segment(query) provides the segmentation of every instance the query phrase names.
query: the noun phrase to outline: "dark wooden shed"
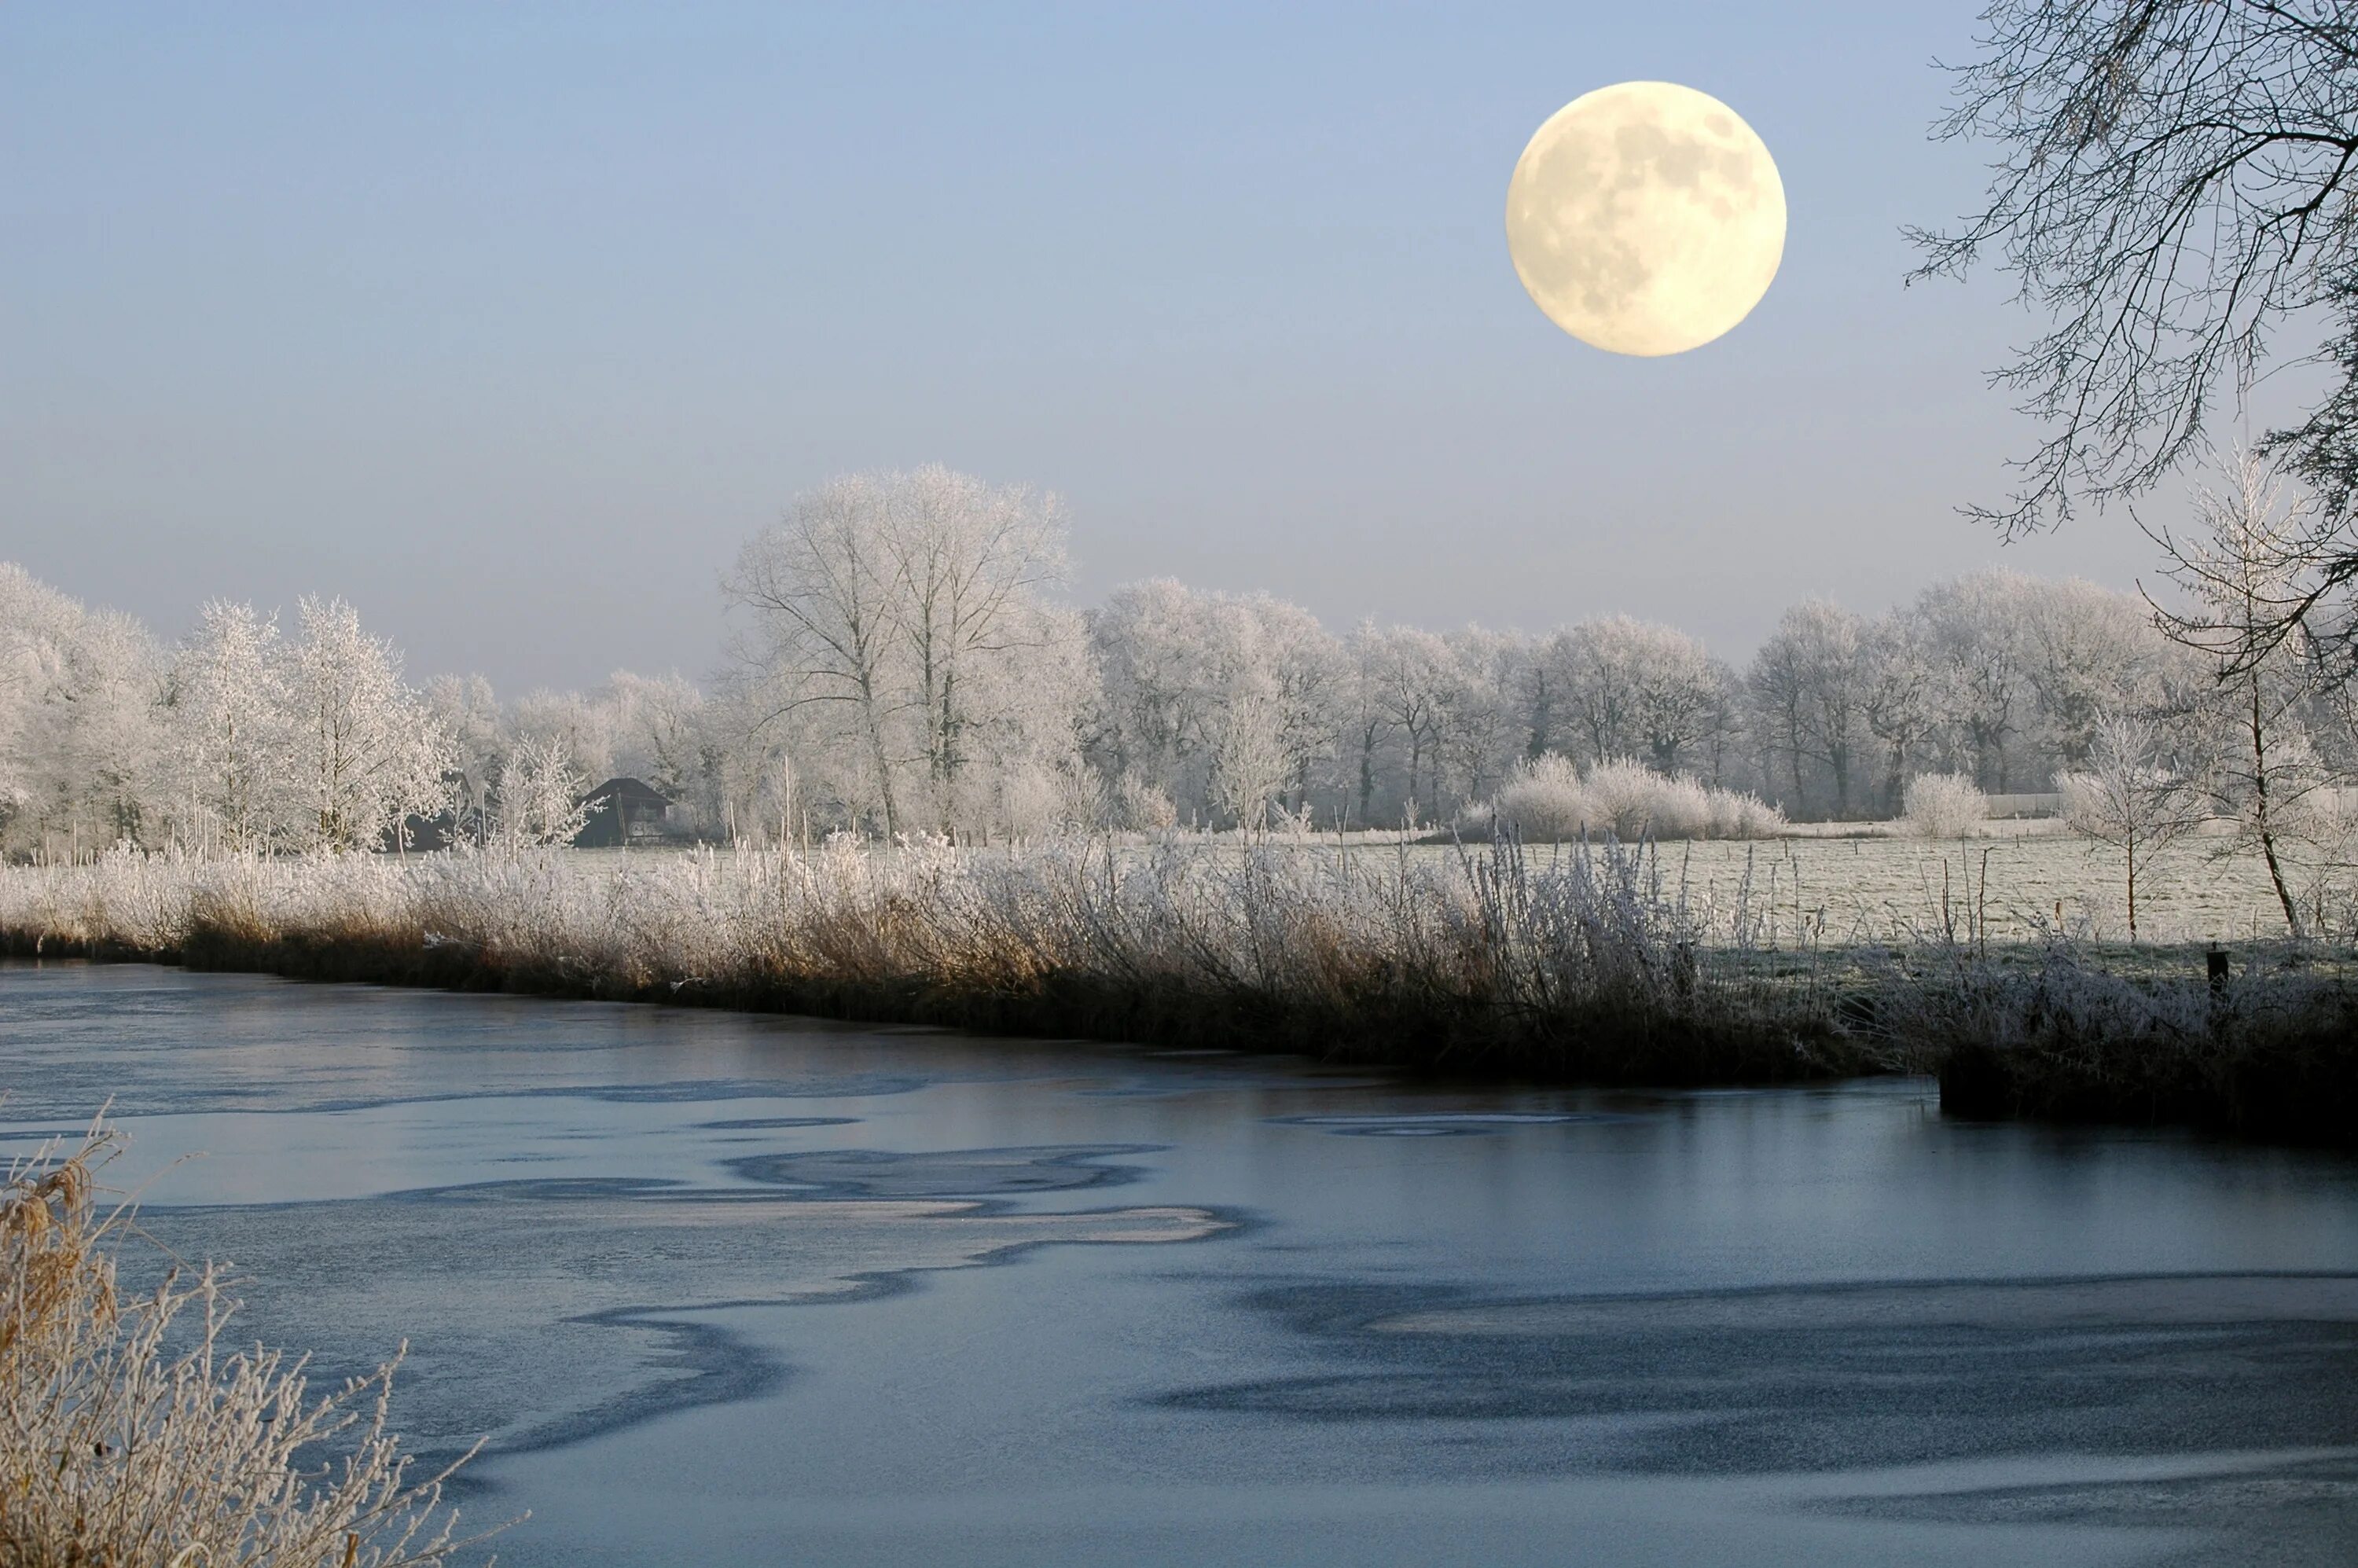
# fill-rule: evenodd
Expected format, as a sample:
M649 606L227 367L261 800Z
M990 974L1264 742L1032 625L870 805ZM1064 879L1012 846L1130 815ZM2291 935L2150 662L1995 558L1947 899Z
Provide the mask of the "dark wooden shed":
M635 776L611 777L583 796L580 803L594 808L574 843L580 848L618 847L660 840L667 836L672 799Z

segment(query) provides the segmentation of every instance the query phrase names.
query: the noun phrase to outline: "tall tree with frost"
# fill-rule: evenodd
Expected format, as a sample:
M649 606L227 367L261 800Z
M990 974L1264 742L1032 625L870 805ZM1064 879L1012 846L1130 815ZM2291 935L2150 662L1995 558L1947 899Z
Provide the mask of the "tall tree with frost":
M1896 816L1904 809L1904 788L1919 752L1938 726L1933 706L1931 666L1917 617L1894 611L1874 621L1866 632L1861 654L1866 673L1859 696L1862 722L1882 748L1884 810Z
M1184 781L1208 746L1215 680L1207 609L1203 597L1168 578L1118 588L1087 617L1090 655L1099 674L1092 750L1107 777L1133 779L1175 797L1184 793Z
M1391 708L1384 697L1385 633L1370 620L1356 625L1346 643L1345 744L1351 762L1356 800L1356 821L1362 826L1372 826L1379 756L1392 737Z
M1528 657L1527 641L1514 635L1469 627L1446 638L1452 655L1452 677L1444 687L1438 746L1444 800L1487 799L1501 784L1529 730L1516 708L1523 666Z
M505 720L489 680L481 676L445 676L430 680L422 697L427 711L452 744L448 784L449 806L460 832L471 834L488 816L503 763L510 745Z
M1406 773L1402 806L1412 818L1422 807L1427 816L1440 794L1440 744L1456 663L1449 644L1436 633L1398 626L1379 633L1373 646L1371 700L1385 730L1406 747Z
M296 763L276 622L264 619L248 604L216 600L202 606L197 625L174 658L169 682L171 795L187 813L196 843L244 852L265 849L292 826L288 808L294 791Z
M304 807L304 831L310 848L331 850L372 848L401 829L407 815L433 813L442 804L452 744L420 700L401 682L399 656L389 643L365 633L354 608L341 599L305 598L298 605L299 642L286 660L285 694L293 737L294 774Z
M979 757L1008 755L1011 732L1069 734L1070 714L1043 710L1064 684L1031 685L1021 676L1027 661L1075 656L1077 623L1042 597L1064 575L1065 527L1059 502L1021 487L992 486L936 466L914 471L845 475L795 501L779 524L749 541L725 584L733 601L752 612L752 634L738 652L758 678L769 720L805 727L823 760L851 748L863 793L888 835L908 827L914 798L944 833L953 830L968 805L969 773Z
M2022 613L2028 580L2008 571L1974 573L1928 589L1912 606L1931 663L1933 700L1945 718L1952 754L1967 764L1983 788L2002 792L2010 787L2015 748L2029 704Z
M1822 765L1832 786L1831 808L1837 817L1849 816L1866 741L1866 627L1860 618L1825 600L1811 600L1788 610L1755 655L1747 683L1772 724L1791 772L1797 810L1807 803L1802 763L1806 759Z
M1276 732L1284 764L1284 784L1293 793L1296 808L1305 807L1318 773L1334 757L1345 719L1343 708L1347 672L1342 645L1306 609L1262 593L1245 598L1239 609L1250 624L1252 639L1273 694L1278 714Z
M1591 763L1622 756L1639 757L1665 774L1675 773L1686 759L1686 751L1707 733L1719 692L1719 676L1702 643L1675 629L1623 615L1584 622L1558 635L1551 648L1562 710L1567 712Z
M504 849L567 844L578 837L592 815L605 806L590 805L582 798L591 783L575 769L561 739L549 736L520 740L501 762L493 795L495 802L494 841Z
M1056 618L1044 612L1041 596L1065 581L1067 525L1060 500L1021 486L995 486L934 464L909 473L882 476L874 484L874 502L882 511L881 535L891 575L891 622L903 652L913 703L921 719L921 749L936 824L945 834L954 830L979 729L1010 715L1009 700L1020 696L1020 685L993 678L1046 650L1060 635Z
M904 715L897 667L902 653L895 596L899 585L892 548L885 535L884 477L849 474L795 499L779 523L748 541L723 585L730 600L751 612L752 631L735 650L758 684L756 729L814 719L817 750L852 747L862 795L888 838L903 827L896 776L906 754Z
M2332 782L2310 740L2303 713L2323 687L2320 666L2308 640L2274 640L2259 635L2282 605L2306 589L2298 553L2284 547L2307 528L2298 510L2286 504L2284 481L2265 460L2246 450L2225 461L2225 484L2198 489L2192 537L2156 533L2169 563L2168 575L2187 597L2183 604L2157 608L2158 622L2167 636L2207 660L2213 676L2200 703L2215 731L2228 736L2216 777L2215 805L2240 827L2233 847L2259 850L2291 935L2302 935L2300 906L2288 880L2286 850L2314 795Z
M616 670L603 687L604 705L612 714L613 763L616 771L641 778L676 802L699 797L714 767L705 724L706 697L692 683L676 674L651 677Z
M2151 607L2134 594L2121 593L2076 578L2061 579L2020 579L2017 610L2023 671L2041 749L2065 769L2081 766L2093 743L2095 723L2104 712L2157 710L2166 706L2175 679L2183 676L2185 660L2156 629Z
M616 712L614 706L579 692L534 688L515 701L509 727L515 740L554 740L563 746L570 767L593 781L603 780L615 773Z
M94 849L120 839L135 839L154 826L146 809L157 762L153 709L159 689L162 657L144 628L126 615L90 609L12 565L0 564L0 847L50 851Z

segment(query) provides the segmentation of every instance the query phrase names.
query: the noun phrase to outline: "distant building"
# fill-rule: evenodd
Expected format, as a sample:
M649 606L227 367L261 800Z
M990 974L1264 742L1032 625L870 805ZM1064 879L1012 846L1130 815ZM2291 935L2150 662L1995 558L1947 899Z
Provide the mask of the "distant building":
M573 841L579 848L618 847L661 840L668 836L671 799L639 778L624 776L609 779L584 795L579 804L594 808L586 824Z

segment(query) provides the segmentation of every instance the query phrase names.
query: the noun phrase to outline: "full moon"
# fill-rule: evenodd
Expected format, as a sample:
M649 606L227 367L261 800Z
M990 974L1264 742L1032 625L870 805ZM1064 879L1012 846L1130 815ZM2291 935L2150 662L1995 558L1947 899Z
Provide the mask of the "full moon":
M1541 310L1563 330L1595 347L1628 355L1660 356L1688 351L1715 340L1742 321L1765 294L1779 265L1788 220L1781 180L1766 146L1736 112L1705 93L1667 82L1629 81L1587 92L1553 114L1534 133L1515 168L1507 194L1506 229L1510 256L1523 285Z

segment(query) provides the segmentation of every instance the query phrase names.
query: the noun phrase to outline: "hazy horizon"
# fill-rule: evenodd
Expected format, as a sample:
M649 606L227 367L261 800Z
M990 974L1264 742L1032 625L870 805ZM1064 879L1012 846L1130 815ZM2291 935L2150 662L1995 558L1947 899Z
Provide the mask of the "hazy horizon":
M341 593L406 651L414 677L479 669L503 689L589 686L617 666L705 675L716 661L717 579L743 538L832 472L934 462L1057 491L1070 503L1077 601L1150 576L1298 600L1326 621L1538 628L1617 611L1677 624L1740 661L1789 604L1817 594L1874 612L1944 577L1990 564L2128 588L2151 552L2118 512L2006 549L1954 509L1998 494L2028 432L1983 375L2031 325L1989 282L1904 288L1903 222L1944 222L1979 189L1978 156L1924 138L1946 90L1932 57L1965 53L1974 6L1892 11L1857 4L1792 16L1578 17L1531 7L1363 17L1340 10L986 18L957 11L795 11L709 5L654 16L422 6L373 16L261 9L223 20L95 8L0 16L0 213L20 244L0 310L0 558L175 635L211 596L289 608L301 593ZM1782 272L1754 316L1719 343L1666 361L1610 358L1564 337L1522 295L1499 232L1507 173L1539 121L1589 87L1644 76L1687 81L1737 107L1777 156L1792 212Z

